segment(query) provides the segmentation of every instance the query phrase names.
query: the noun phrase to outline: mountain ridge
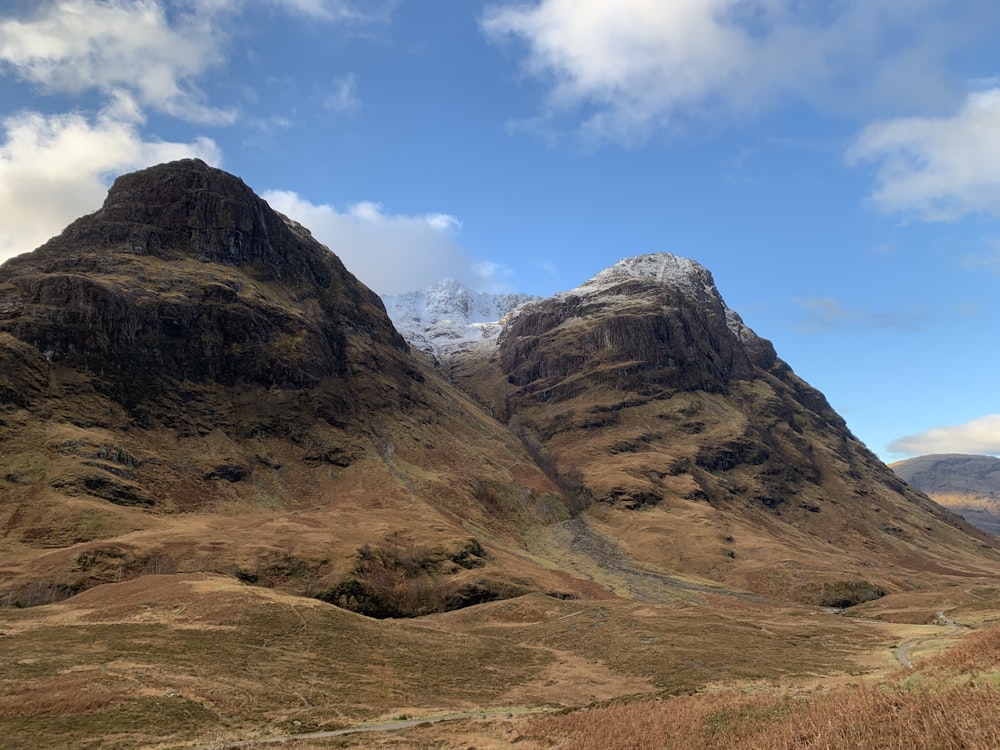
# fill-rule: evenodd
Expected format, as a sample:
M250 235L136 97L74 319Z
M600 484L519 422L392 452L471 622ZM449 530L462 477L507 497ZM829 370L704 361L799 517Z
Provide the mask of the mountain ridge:
M982 530L995 535L1000 534L1000 458L993 456L961 454L930 454L892 463L890 467L903 479L918 489L924 492L941 505L957 513Z
M994 564L996 543L899 481L851 435L842 418L724 303L707 268L666 253L626 258L575 289L546 300L476 298L449 281L434 300L464 313L459 326L515 305L485 339L456 349L436 364L412 354L381 301L301 226L275 213L239 179L190 159L119 177L102 209L71 224L63 234L0 268L0 411L5 495L0 504L4 551L19 561L0 582L13 600L28 604L150 571L215 572L316 597L374 615L415 615L538 590L570 596L672 597L670 585L650 589L640 570L664 583L679 575L759 594L813 602L841 599L836 592L905 589L915 569L940 578Z

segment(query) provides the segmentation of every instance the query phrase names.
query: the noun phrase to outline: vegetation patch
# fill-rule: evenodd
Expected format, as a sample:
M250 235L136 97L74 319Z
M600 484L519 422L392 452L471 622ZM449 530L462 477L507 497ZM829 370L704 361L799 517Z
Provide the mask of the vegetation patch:
M818 598L818 605L843 609L884 597L886 592L880 587L867 581L861 580L859 581L842 581L824 584Z
M451 549L431 548L413 544L397 533L376 546L366 544L359 549L351 575L330 589L320 594L317 598L358 613L377 618L413 617L458 609L481 603L514 597L526 593L524 588L507 583L483 579L470 580L461 573L486 566L487 553L478 541L473 538Z

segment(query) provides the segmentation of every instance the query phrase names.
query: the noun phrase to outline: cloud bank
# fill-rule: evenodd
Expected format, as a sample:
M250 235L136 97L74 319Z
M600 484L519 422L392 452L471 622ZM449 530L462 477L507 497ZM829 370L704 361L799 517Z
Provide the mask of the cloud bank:
M57 233L73 220L100 207L106 192L108 180L118 174L153 164L189 156L196 156L217 166L222 158L213 140L203 138L187 143L180 143L144 140L140 132L141 121L133 109L130 116L121 111L129 108L128 102L120 102L93 118L78 114L43 115L36 112L21 112L0 121L6 139L0 144L0 261L35 248Z
M991 455L1000 455L1000 413L975 419L962 425L939 427L914 435L903 437L892 442L888 449L893 453L911 456L931 454L955 453Z
M445 277L454 277L472 288L506 292L503 282L505 269L497 264L475 260L457 243L456 234L462 225L455 217L445 214L432 214L413 216L386 213L380 204L369 202L356 203L343 211L326 204L314 204L289 191L266 191L263 196L273 208L306 226L318 240L330 248L361 281L380 294L398 294L421 289Z
M946 63L951 54L983 40L983 25L998 16L997 9L979 0L845 0L836 3L814 4L788 0L618 0L543 0L529 4L508 2L489 7L480 20L484 33L493 41L514 41L526 50L525 69L549 88L541 120L565 114L582 117L582 134L591 139L631 143L647 137L652 131L688 123L753 115L789 100L834 111L864 111L893 105L920 110L951 98Z
M885 211L913 214L928 221L954 220L973 213L1000 216L1000 107L1000 87L969 94L955 116L937 118L917 117L892 119L872 124L863 131L848 154L853 162L873 162L877 164L877 186L872 196L873 201Z

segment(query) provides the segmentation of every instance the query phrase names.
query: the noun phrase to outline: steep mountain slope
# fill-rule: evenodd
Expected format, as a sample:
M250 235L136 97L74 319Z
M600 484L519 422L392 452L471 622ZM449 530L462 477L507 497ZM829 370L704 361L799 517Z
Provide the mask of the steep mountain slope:
M448 375L514 430L548 473L586 512L567 535L576 548L587 548L595 535L623 550L641 569L684 572L766 593L835 602L907 585L915 570L930 574L958 573L996 558L996 543L900 480L853 436L822 395L796 376L768 342L750 331L724 303L709 272L692 261L663 253L623 260L572 291L522 307L502 331L496 353L476 352L453 364Z
M211 570L327 596L355 607L394 610L385 600L411 598L412 612L460 603L463 596L490 598L561 580L515 561L523 586L511 586L502 553L489 551L489 541L508 545L540 506L561 506L558 492L532 463L516 440L410 354L377 298L302 227L275 213L238 178L188 159L118 178L100 210L77 221L43 247L0 266L0 555L5 562L0 585L13 603L35 604L104 582L151 572Z
M937 454L917 457L890 464L891 468L905 481L928 495L937 502L962 516L972 524L983 530L1000 536L1000 458L993 456L954 454Z
M894 476L856 441L820 394L804 383L722 301L708 272L690 261L662 254L623 261L572 292L511 309L497 337L452 350L436 366L402 341L380 301L302 227L275 213L239 179L197 161L182 161L120 177L101 208L34 252L0 266L0 637L14 658L0 660L0 716L7 740L19 747L244 746L385 717L431 717L483 710L505 722L520 709L574 706L639 694L678 695L738 682L813 693L818 675L840 680L895 667L888 644L929 640L941 610L978 625L996 619L997 540L975 531ZM442 286L440 298L454 329L496 313ZM841 617L801 602L847 605L876 596L890 594L858 608L864 617ZM469 747L459 738L420 745Z
M524 294L497 294L471 291L455 279L446 278L422 290L400 295L382 295L388 314L397 330L414 346L440 361L480 347L494 347L502 326L500 321L520 305L534 298Z

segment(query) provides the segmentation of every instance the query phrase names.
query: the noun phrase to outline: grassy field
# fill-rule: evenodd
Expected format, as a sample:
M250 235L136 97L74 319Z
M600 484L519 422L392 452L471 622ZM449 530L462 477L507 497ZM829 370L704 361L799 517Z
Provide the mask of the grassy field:
M540 593L412 620L373 620L318 601L248 585L218 574L152 575L97 587L61 603L22 610L0 610L0 639L7 657L0 662L0 748L136 748L208 747L354 726L362 722L494 710L492 717L418 726L404 731L300 741L300 747L509 747L580 747L826 747L796 744L835 722L839 747L894 747L877 741L899 732L960 731L919 717L950 713L969 718L974 744L932 744L944 735L928 734L930 744L906 747L986 747L996 724L998 633L989 630L954 639L960 646L944 651L934 641L947 630L938 626L844 617L814 609L687 592L666 605L620 600L559 600ZM986 590L951 614L964 624L980 624L996 616L1000 603ZM892 647L909 639L923 639L912 655L920 669L904 674L894 662ZM561 715L519 716L525 708L559 710ZM854 745L854 730L873 744Z

